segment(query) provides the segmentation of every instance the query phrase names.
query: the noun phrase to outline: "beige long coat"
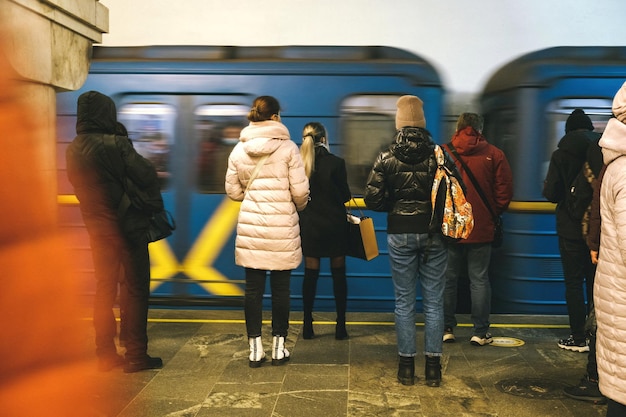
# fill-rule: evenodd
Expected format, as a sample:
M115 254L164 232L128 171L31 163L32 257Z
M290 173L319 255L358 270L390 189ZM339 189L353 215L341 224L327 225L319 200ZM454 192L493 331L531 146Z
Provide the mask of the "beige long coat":
M599 388L605 396L626 406L626 156L626 82L613 100L613 112L617 118L610 119L599 143L602 148L604 163L608 165L602 180L600 191L601 228L599 258L594 284L594 302L598 328L596 346L599 377Z
M287 129L282 123L274 121L252 122L242 130L240 140L229 156L225 185L227 195L233 200L242 202L238 220L235 253L235 263L243 267L266 270L290 270L298 267L302 260L298 210L303 210L307 205L309 194L309 184L297 145L291 140ZM247 191L249 180L259 160L264 155L269 155Z

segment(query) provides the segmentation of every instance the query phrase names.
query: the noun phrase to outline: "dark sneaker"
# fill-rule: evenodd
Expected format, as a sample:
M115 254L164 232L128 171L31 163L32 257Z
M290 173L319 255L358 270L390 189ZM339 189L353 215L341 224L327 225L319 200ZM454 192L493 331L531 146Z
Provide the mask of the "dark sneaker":
M602 404L606 403L606 399L599 390L598 381L590 379L588 375L585 375L578 384L577 386L565 387L564 390L565 395L571 398L579 400L592 402L595 404Z
M490 333L486 333L483 337L475 335L470 339L470 343L475 346L482 346L493 343L493 339Z
M98 370L102 372L106 372L110 371L116 367L122 366L125 362L123 357L117 354L112 354L112 355L100 357L98 359Z
M560 339L558 342L558 346L563 349L578 352L589 352L589 347L586 339L579 341L574 340L573 336L571 335L566 339Z
M443 342L446 343L452 343L456 341L455 336L453 332L452 328L449 327L444 330L443 338Z
M124 365L124 373L132 373L150 369L158 369L162 368L163 364L162 359L158 357L151 357L147 355L145 358L137 359L127 359Z

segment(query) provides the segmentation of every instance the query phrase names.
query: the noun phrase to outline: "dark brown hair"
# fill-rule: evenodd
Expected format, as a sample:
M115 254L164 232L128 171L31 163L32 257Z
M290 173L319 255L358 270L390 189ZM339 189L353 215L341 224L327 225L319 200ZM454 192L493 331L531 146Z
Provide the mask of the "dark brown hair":
M277 99L271 96L260 96L254 100L252 107L247 117L249 121L254 122L266 121L271 119L273 115L279 115L280 111L280 107L279 103Z

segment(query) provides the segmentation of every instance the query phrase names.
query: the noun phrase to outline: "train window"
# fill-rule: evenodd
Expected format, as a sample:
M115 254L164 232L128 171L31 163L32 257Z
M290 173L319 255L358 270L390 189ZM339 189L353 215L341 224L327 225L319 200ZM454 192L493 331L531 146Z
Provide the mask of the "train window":
M197 173L197 188L200 193L225 193L224 181L230 153L239 140L241 130L248 124L247 117L249 106L234 104L212 104L199 106L195 111L194 117L195 135L198 146Z
M132 103L123 105L119 110L118 120L126 126L129 137L132 141L135 148L141 155L148 159L154 164L158 174L162 189L166 189L171 175L170 168L170 151L173 145L176 114L174 107L170 105L157 103Z
M549 133L549 139L545 144L546 147L543 153L543 178L547 174L547 170L552 152L556 149L559 142L565 133L565 126L567 118L575 108L582 108L592 121L595 132L602 133L611 115L612 99L592 99L574 98L572 99L564 99L555 101L549 104L547 112Z
M381 150L385 149L390 145L395 129L395 121L396 103L399 96L393 95L363 95L350 97L343 101L341 108L341 116L340 127L341 137L345 145L345 158L349 184L353 195L363 195L366 181L374 161Z

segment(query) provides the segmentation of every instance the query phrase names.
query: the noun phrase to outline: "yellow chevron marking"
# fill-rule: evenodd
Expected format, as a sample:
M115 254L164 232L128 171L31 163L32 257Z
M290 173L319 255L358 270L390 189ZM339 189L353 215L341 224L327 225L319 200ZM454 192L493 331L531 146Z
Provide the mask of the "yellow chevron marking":
M206 224L186 256L182 264L178 262L166 239L150 243L149 248L151 267L151 277L155 279L151 283L151 293L168 279L173 277L178 273L185 274L210 293L221 296L243 296L243 291L238 285L230 283L228 278L211 266L225 245L237 224L240 203L231 200L225 196L223 201ZM58 195L58 204L69 205L79 205L78 199L73 195Z

